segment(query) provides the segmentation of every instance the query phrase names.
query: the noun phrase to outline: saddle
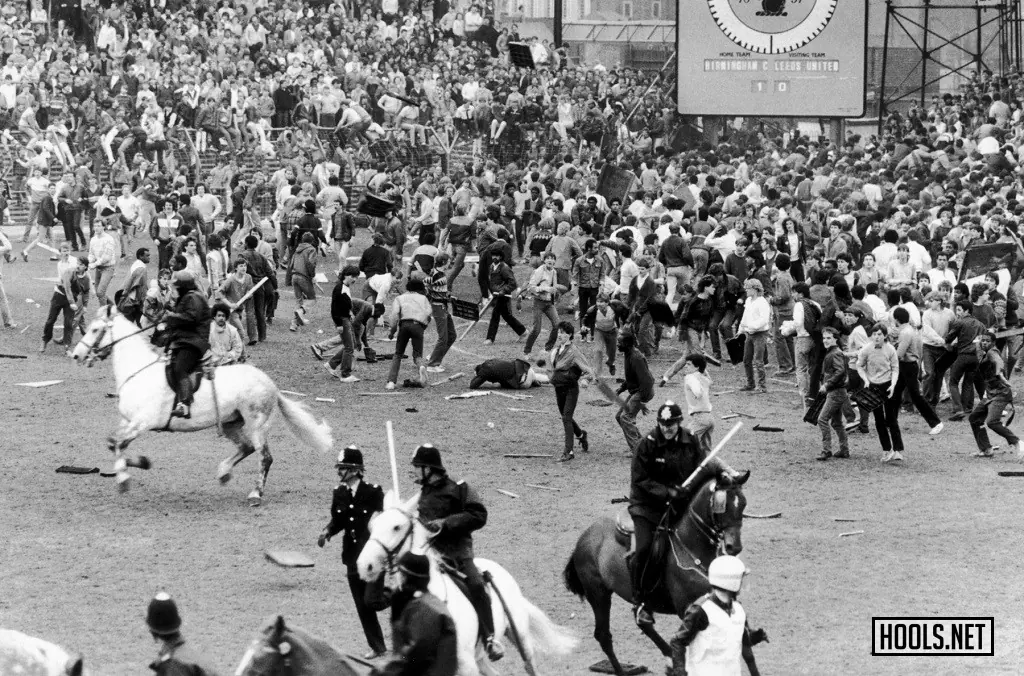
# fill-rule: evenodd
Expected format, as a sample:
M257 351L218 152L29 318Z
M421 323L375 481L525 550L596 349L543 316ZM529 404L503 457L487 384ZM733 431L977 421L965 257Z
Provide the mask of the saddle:
M626 507L617 512L615 519L616 529L616 541L627 548L627 557L635 550L635 538L633 520Z

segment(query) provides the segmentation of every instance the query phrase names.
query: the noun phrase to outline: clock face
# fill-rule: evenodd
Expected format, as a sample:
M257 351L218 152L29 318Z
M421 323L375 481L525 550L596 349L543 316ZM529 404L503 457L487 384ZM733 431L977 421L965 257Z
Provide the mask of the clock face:
M828 24L834 13L839 0L708 0L709 8L716 24L728 38L746 50L762 54L782 54L802 48L816 38Z

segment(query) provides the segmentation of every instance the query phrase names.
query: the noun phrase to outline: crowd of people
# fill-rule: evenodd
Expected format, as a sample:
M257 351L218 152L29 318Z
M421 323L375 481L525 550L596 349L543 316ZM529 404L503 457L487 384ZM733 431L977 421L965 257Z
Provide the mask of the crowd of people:
M581 387L620 375L616 417L631 457L643 457L649 445L636 422L660 387L681 391L657 428L684 425L707 454L713 431L711 396L716 370L742 363L743 392L764 399L791 376L806 418L822 431L819 461L851 457L850 432L868 433L872 417L884 463L903 463L908 450L899 416L916 409L933 436L967 418L981 457L993 457L992 430L1017 454L1010 380L1022 365L1021 247L1024 82L1019 75L980 75L962 90L887 118L879 136L848 134L839 142L801 135L728 132L721 140L674 150L665 133L674 123L662 92L646 93L649 76L618 68L573 68L562 51L531 40L537 71L508 65L507 43L519 40L515 26L495 26L486 7L438 2L422 7L387 0L372 10L354 3L167 2L161 12L141 3L68 14L52 33L5 5L0 30L0 138L24 168L23 192L29 209L20 252L0 233L0 252L9 263L49 249L58 274L39 351L45 352L62 315L64 345L70 347L92 301L111 303L168 347L178 388L175 415L189 417L193 384L189 376L211 354L210 366L244 360L274 327L281 293L295 293L287 330L302 335L311 321L330 318L337 334L303 347L345 386L389 356L386 389L424 387L429 373L442 373L456 337L452 295L472 299L487 323L483 350L504 342L503 323L523 345L517 357L480 363L473 387L552 385L565 436L560 462L591 446L574 415ZM428 129L468 132L488 148L511 136L552 139L560 150L506 164L486 159L461 165L417 167L374 161L369 146L390 135L424 146ZM201 179L173 151L189 145L233 156ZM250 178L241 174L233 155L242 148L273 162ZM662 374L653 373L649 359L676 342L683 352ZM633 178L631 188L614 189L598 181L604 169ZM0 284L3 325L17 326ZM400 379L407 350L416 368L412 378ZM368 195L357 205L352 187Z

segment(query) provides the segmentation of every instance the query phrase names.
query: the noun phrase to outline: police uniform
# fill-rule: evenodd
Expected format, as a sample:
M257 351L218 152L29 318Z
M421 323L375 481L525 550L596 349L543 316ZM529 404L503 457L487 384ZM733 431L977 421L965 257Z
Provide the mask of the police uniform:
M681 494L672 495L691 475L706 457L697 438L681 426L672 438L664 437L660 425L644 437L638 445L632 461L630 503L629 512L633 518L636 545L631 563L634 603L638 605L643 602L643 595L660 571L645 571L649 557L656 527L669 509L673 508L677 516L683 514L690 496ZM658 412L658 420L680 422L682 417L680 406L668 401ZM705 467L705 476L697 477L692 486L699 487L707 479L720 474L728 469L715 458Z
M478 615L481 636L488 640L494 637L494 625L489 596L483 579L474 562L472 533L486 525L488 514L476 491L462 481L456 482L448 476L442 464L438 450L431 445L424 445L417 449L413 462L413 466L430 467L444 474L440 481L432 482L423 482L418 507L419 516L424 522L440 524L440 530L432 540L432 546L443 556L451 560L459 571L464 575L470 601Z
M375 612L366 603L367 583L360 578L356 566L358 556L369 539L369 521L374 514L383 510L384 490L378 485L360 480L353 492L346 483L339 484L334 490L331 511L331 520L324 530L328 539L344 531L342 546L342 562L346 565L348 581L358 615L371 650L375 653L384 653L386 648L381 628ZM339 467L363 470L362 453L351 445L343 451L338 463Z
M160 592L150 602L147 610L146 623L151 633L161 640L161 647L156 660L149 667L159 676L216 676L216 672L208 666L209 662L184 640L180 632L181 618L175 603L165 592Z

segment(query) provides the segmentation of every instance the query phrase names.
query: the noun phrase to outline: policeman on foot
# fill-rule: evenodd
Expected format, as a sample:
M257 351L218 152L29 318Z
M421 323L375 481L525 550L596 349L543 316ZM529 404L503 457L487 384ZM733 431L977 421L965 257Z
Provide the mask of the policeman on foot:
M216 676L216 672L208 666L209 662L198 654L191 645L187 645L180 631L182 621L176 604L166 592L159 592L149 603L146 618L147 625L153 638L160 645L157 658L149 667L159 676Z
M359 555L369 538L369 521L373 515L383 510L384 492L379 485L363 481L365 470L361 451L356 445L349 445L339 455L336 466L340 483L334 490L331 511L331 519L320 534L317 544L322 548L333 536L344 531L342 546L342 562L346 565L348 582L359 619L371 649L364 659L374 659L385 653L386 649L381 627L376 614L366 603L367 584L359 577L356 563Z
M671 642L674 676L723 676L741 673L744 653L750 650L751 646L768 639L763 629L750 632L746 624L745 612L737 600L746 570L745 565L736 556L718 556L708 567L708 578L712 591L693 602L684 613L681 627Z
M472 533L486 525L487 511L475 491L462 481L456 482L449 477L442 463L439 450L431 444L423 444L416 451L411 465L420 469L421 476L418 481L422 486L419 504L419 516L435 534L432 540L433 547L443 556L452 560L457 570L464 575L471 602L478 616L481 636L490 660L496 661L504 657L504 648L494 636L494 626L490 598L481 575L474 562Z
M734 472L715 457L705 466L704 475L696 478L687 491L682 491L682 485L698 468L706 456L698 440L681 425L683 414L681 407L672 401L667 401L657 411L657 427L644 437L636 447L631 466L631 488L629 512L633 518L635 537L635 549L630 564L635 619L639 626L654 625L654 617L644 604L645 593L655 587L661 570L647 570L656 528L669 509L678 517L684 514L692 495L707 479L718 476L721 481L730 482Z
M420 676L427 673L433 676L455 676L458 670L457 653L457 641L455 625L443 602L427 590L430 580L429 561L425 555L408 552L399 559L399 570L403 575L402 592L410 596L393 628L396 658L381 669L372 671L373 676Z

